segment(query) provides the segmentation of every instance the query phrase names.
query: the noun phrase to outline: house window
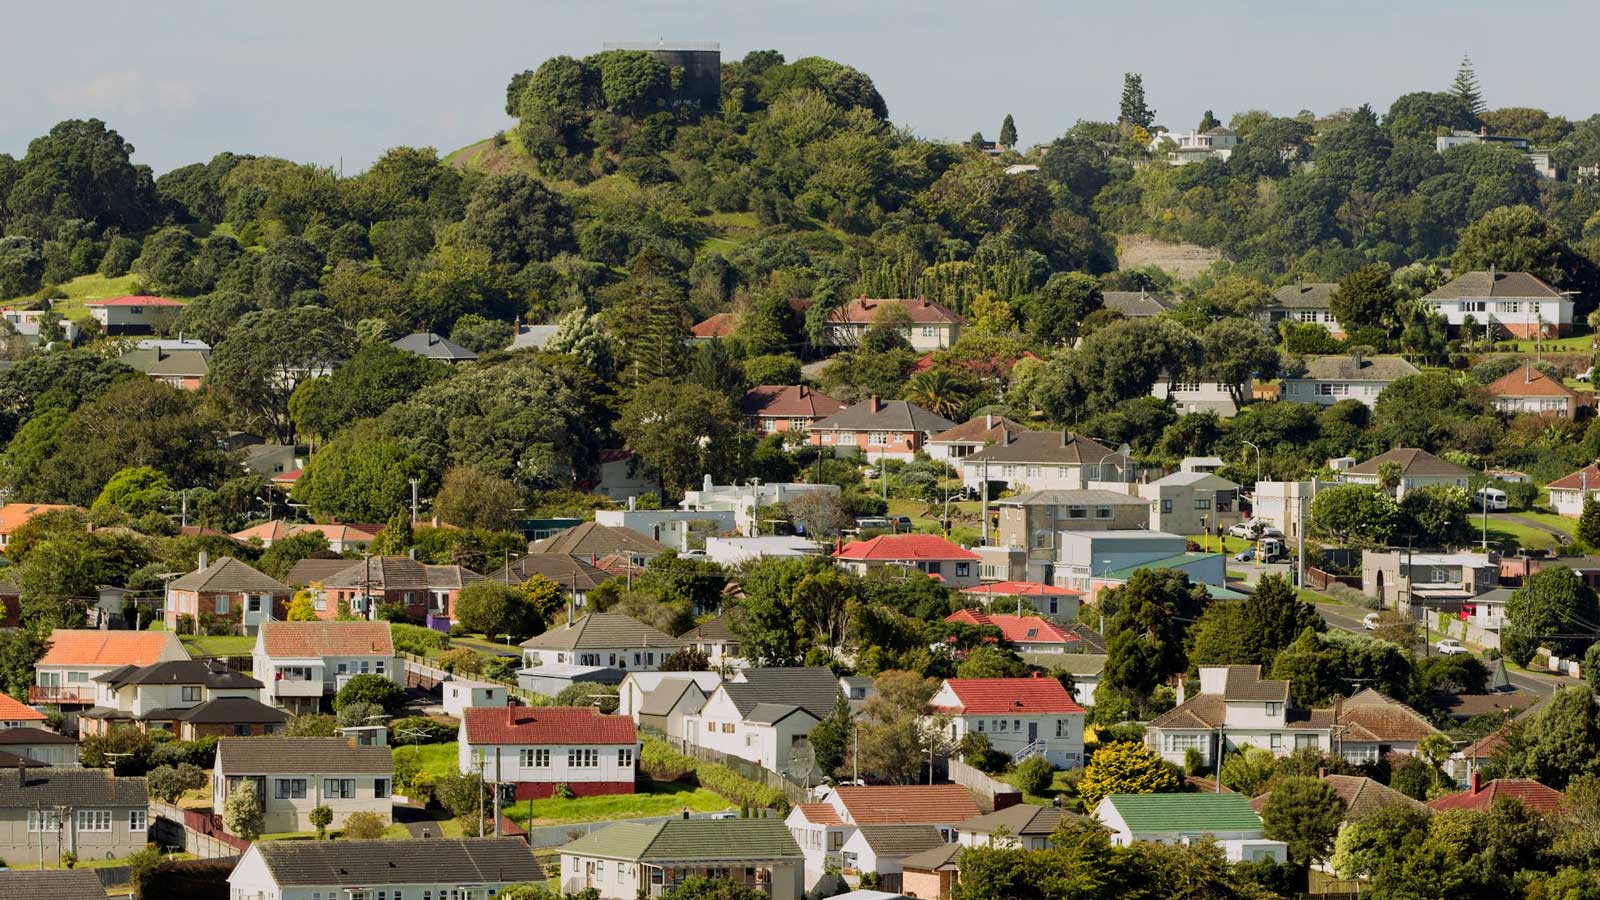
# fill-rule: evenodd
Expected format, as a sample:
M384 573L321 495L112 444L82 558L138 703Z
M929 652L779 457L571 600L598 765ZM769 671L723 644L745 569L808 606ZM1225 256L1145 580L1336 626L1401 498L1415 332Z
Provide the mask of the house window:
M1498 313L1511 313L1513 314L1522 312L1522 303L1519 301L1500 301L1495 303L1495 311Z
M716 724L707 720L706 725L706 730L709 732L716 732Z
M247 610L252 613L260 613L262 604L260 597L247 597Z
M1035 479L1039 478L1041 474L1041 470L1039 466L1026 466L1026 477Z
M77 810L77 830L81 832L108 832L112 830L112 813L108 810Z
M1059 738L1066 737L1067 720L1061 719L1057 719L1055 725L1056 737Z
M183 686L181 690L182 701L187 702L199 702L201 698L201 688L198 686Z
M374 798L386 798L390 796L390 779L382 778L376 778L373 783L374 785Z
M146 831L148 826L146 810L131 810L129 813L129 831L138 832Z
M1464 313L1484 313L1486 305L1484 301L1461 301L1459 305L1460 311Z
M336 799L353 799L355 795L355 779L324 779L323 791L325 798Z
M234 736L247 737L251 736L251 725L246 723L242 723L233 725Z
M1164 735L1166 749L1170 752L1178 752L1185 751L1191 747L1198 748L1199 744L1199 735L1190 733L1177 733Z
M1084 519L1088 517L1088 511L1087 507L1079 506L1071 506L1067 508L1067 518L1072 519Z
M885 445L889 442L887 434L883 432L870 432L868 443L871 445Z
M227 614L229 611L229 598L225 595L218 594L215 598L215 610L216 614Z
M519 763L523 768L535 767L542 768L550 766L550 755L551 751L547 748L532 749L524 748L519 751Z
M1313 748L1318 746L1318 740L1316 735L1296 735L1294 745L1296 750L1307 748Z
M53 831L59 830L61 824L59 816L56 812L49 810L28 810L27 828L28 832Z
M983 733L985 730L985 720L979 719L976 722L976 731L979 733Z
M731 734L735 733L735 727L733 723L722 723L721 729L722 733Z
M307 795L307 779L274 779L274 799L282 800L289 799L304 799Z
M967 562L962 562L958 561L955 565L956 569L956 577L960 578L969 576L970 568L970 564Z
M1095 510L1095 519L1111 519L1113 515L1113 509L1109 506L1098 506Z
M1160 502L1160 511L1164 514L1171 514L1173 511L1173 500L1170 498L1163 498Z
M1265 705L1265 715L1274 717L1282 714L1282 703L1278 702L1267 702Z
M617 759L617 763L619 767L628 768L633 766L633 748L623 748L618 750Z
M843 834L840 832L828 832L828 847L830 851L837 851L841 849L843 844Z
M592 768L598 766L598 751L592 748L569 748L567 754L567 764L569 768Z
M1282 749L1283 743L1283 735L1279 733L1274 733L1270 735L1270 748L1275 751Z
M1208 510L1211 508L1212 502L1210 498L1197 498L1194 502L1194 508L1197 510Z

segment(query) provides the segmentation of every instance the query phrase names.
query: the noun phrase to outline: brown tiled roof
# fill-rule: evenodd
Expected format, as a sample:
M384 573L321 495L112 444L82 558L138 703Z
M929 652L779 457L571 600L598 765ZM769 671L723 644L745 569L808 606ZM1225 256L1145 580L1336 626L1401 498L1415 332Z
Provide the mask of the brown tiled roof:
M508 572L505 566L485 576L486 580L519 584L539 574L554 582L564 590L586 592L611 577L608 573L584 561L566 555L553 553L528 554L510 563Z
M1149 728L1186 729L1213 729L1225 724L1225 704L1222 697L1212 694L1200 694L1188 699L1183 703L1157 716L1148 723Z
M837 413L812 423L811 430L818 431L844 430L849 431L920 432L931 434L942 432L955 425L950 420L905 400L880 401L874 397L869 400L844 409Z
M1547 485L1548 489L1582 490L1586 487L1591 490L1600 489L1600 461L1589 465L1552 482Z
M730 312L719 312L693 325L690 330L692 336L696 338L715 338L728 336L734 332L737 321L735 314Z
M364 774L387 775L393 771L392 748L386 746L360 745L345 737L256 737L252 738L224 738L217 743L217 770L227 774L253 775L278 774Z
M315 622L284 622L270 621L261 623L259 633L267 655L278 658L305 658L332 655L378 655L393 656L394 649L389 622L351 622L337 621Z
M1346 470L1348 474L1367 475L1378 475L1380 466L1390 462L1398 464L1402 477L1422 477L1426 476L1463 478L1470 477L1472 473L1460 466L1440 458L1424 450L1413 448L1396 448L1368 459Z
M174 580L167 585L169 590L234 593L243 592L286 595L292 592L289 587L246 564L232 557L224 556L209 565Z
M1340 702L1337 724L1343 727L1341 737L1345 740L1388 743L1395 742L1415 742L1439 731L1424 718L1408 706L1369 688Z
M1027 427L1003 416L986 416L975 417L961 424L934 435L929 439L929 443L970 442L983 442L1004 440L1006 431L1019 432L1026 431Z
M590 521L562 531L532 544L528 551L533 554L555 553L578 557L601 557L616 552L653 556L669 549L665 545L628 528L601 525Z
M836 825L843 824L843 821L833 806L827 803L802 803L797 807L808 821L814 824L827 825Z
M976 817L980 812L970 792L960 784L942 785L872 786L842 786L836 789L837 795L856 825L895 824L952 824Z
M1496 799L1507 797L1519 800L1531 811L1543 813L1553 812L1559 809L1565 799L1562 793L1531 778L1500 778L1483 785L1475 792L1470 790L1441 796L1429 802L1428 806L1435 810L1468 809L1481 810L1488 809Z
M1090 465L1098 464L1107 457L1117 456L1117 452L1089 438L1067 432L1045 431L1008 431L1005 440L997 442L965 458L972 461Z
M1260 666L1231 665L1227 667L1223 697L1229 701L1288 702L1288 681L1262 680Z
M1524 272L1491 273L1486 270L1460 274L1446 284L1429 293L1422 299L1431 300L1443 300L1465 298L1560 298L1563 294L1534 275Z
M1543 372L1534 368L1531 361L1505 375L1488 386L1487 390L1492 396L1516 398L1531 397L1563 397L1582 400L1582 396L1562 383Z
M805 385L759 385L747 391L740 403L741 413L747 417L820 418L830 416L845 408L845 403Z
M333 558L308 558L298 561L290 570L287 580L288 584L304 586L316 583L321 584L350 566L351 561L341 557Z
M1344 820L1348 822L1360 822L1381 809L1393 806L1407 807L1421 811L1427 811L1427 805L1378 782L1366 777L1349 775L1323 775L1322 780L1332 786L1337 794L1345 802L1346 810ZM1270 791L1251 799L1251 807L1260 813L1271 795Z
M939 303L925 298L911 299L877 299L861 297L851 300L830 312L828 316L828 322L871 325L883 308L895 306L903 308L914 324L941 324L952 323L961 324L966 321L962 316Z
M1431 698L1431 703L1456 718L1469 718L1476 715L1501 712L1519 712L1533 706L1539 697L1531 692L1522 690L1500 691L1487 694L1434 694Z
M562 650L655 648L674 649L683 644L680 640L628 616L616 613L591 613L565 626L554 628L521 643L522 648Z
M1332 298L1338 287L1338 283L1303 283L1283 286L1274 291L1272 306L1288 309L1313 309L1324 310L1328 308Z
M1392 381L1406 376L1418 374L1419 369L1399 356L1386 356L1364 357L1359 360L1350 356L1320 356L1306 361L1304 378L1319 380Z

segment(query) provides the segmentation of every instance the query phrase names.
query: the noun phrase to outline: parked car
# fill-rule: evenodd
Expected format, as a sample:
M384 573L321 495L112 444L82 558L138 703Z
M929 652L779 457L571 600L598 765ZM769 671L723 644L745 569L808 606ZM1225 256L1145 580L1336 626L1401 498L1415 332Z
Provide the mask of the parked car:
M1458 640L1451 638L1445 638L1438 641L1435 645L1435 649L1442 655L1453 655L1470 653L1469 650L1461 645Z
M1363 617L1362 624L1365 630L1374 630L1379 627L1379 613L1375 612L1370 612Z
M875 529L887 530L891 528L891 520L886 517L858 517L856 521L857 528L862 530Z
M1492 487L1484 487L1475 492L1472 499L1473 507L1479 509L1486 509L1490 511L1503 511L1509 508L1508 496L1506 492Z
M1248 519L1231 526L1228 530L1228 535L1252 540L1261 537L1284 537L1282 531L1268 523L1258 519Z

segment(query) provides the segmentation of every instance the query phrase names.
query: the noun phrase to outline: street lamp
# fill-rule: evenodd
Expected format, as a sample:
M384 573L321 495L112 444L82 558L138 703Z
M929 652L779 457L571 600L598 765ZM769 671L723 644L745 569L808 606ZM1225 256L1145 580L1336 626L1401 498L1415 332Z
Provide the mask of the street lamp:
M1260 467L1261 461L1259 445L1247 440L1242 440L1241 443L1252 448L1255 455L1255 482L1258 486L1260 479Z

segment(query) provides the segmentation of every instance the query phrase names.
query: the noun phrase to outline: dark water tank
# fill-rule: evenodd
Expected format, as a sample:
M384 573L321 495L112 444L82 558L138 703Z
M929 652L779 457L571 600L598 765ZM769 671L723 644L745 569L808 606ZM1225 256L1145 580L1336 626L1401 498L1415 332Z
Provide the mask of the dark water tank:
M646 42L642 43L605 43L603 50L644 51L673 70L676 87L673 101L676 105L691 106L706 112L720 111L721 64L719 43L714 42Z

